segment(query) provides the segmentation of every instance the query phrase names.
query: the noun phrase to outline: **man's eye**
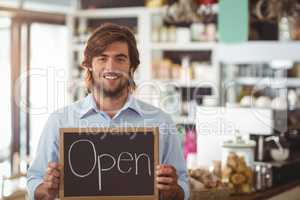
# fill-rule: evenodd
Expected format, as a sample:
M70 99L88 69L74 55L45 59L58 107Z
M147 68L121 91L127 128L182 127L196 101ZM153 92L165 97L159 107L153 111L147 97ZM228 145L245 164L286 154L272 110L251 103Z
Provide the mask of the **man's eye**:
M98 61L102 62L106 61L106 58L105 57L101 57L97 59Z
M126 61L126 59L124 58L118 58L117 61L121 63L127 62Z

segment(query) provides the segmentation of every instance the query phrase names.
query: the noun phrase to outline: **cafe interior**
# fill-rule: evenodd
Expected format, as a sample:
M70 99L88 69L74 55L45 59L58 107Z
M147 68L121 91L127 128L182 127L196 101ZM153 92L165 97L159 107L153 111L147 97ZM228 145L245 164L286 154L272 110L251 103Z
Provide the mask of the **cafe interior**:
M83 83L84 75L81 65L85 45L92 32L102 24L110 22L128 26L136 37L141 62L134 76L137 86L133 94L137 98L158 107L171 116L176 126L188 172L190 192L190 200L206 199L245 200L259 199L286 200L300 200L300 0L294 0L46 0L0 0L0 91L2 95L0 107L0 200L28 199L26 187L26 173L35 156L41 132L50 114L61 108L84 98L88 93Z

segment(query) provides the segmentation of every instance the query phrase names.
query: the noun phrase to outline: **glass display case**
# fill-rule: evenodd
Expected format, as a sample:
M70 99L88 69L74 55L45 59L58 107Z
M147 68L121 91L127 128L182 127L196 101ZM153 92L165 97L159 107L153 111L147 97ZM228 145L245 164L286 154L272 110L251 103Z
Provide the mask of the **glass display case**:
M220 65L220 87L221 105L228 105L226 104L251 107L270 108L279 110L294 109L299 107L300 85L300 68L299 61L300 59L297 53L300 49L300 42L249 42L244 44L230 45L221 45L218 49L218 58Z
M221 103L224 105L229 104L250 107L271 108L280 110L293 109L299 107L300 85L300 65L296 62L281 62L271 61L273 62L268 62L244 64L223 64L221 69L222 85L225 90L221 90L223 102Z

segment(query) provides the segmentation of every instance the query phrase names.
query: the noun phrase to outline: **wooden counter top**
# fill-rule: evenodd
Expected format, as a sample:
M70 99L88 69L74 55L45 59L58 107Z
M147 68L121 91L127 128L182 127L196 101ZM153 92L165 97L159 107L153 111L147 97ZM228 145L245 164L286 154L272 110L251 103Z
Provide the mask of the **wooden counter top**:
M271 188L264 191L256 192L250 193L252 194L238 195L230 195L228 192L224 191L218 191L210 190L202 191L198 193L197 191L191 191L191 193L190 200L200 200L204 199L209 200L257 200L269 199L272 198L271 200L277 200L277 198L273 198L281 194L287 192L292 191L295 187L295 190L298 186L300 189L300 180L296 180L298 181L293 181L285 184L274 186ZM292 200L292 198L289 198L289 200ZM282 198L279 199L282 200Z
M225 199L226 200L258 200L267 199L275 196L292 189L298 186L300 186L300 180L296 180L298 181L293 181L285 184L274 186L271 188L264 191L259 192L255 192L251 194L247 195L233 195Z

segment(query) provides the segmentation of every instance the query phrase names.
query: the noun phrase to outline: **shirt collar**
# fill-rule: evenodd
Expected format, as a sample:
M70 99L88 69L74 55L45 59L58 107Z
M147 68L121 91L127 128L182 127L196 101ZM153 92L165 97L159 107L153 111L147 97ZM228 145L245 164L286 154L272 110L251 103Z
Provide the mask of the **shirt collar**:
M139 104L138 103L137 99L135 99L130 93L127 100L127 101L123 107L120 111L121 113L121 111L129 109L135 112L141 116L143 115L143 113L141 109Z
M92 94L89 94L83 101L82 105L81 105L79 113L80 113L80 118L82 118L91 113L93 113L102 112L97 108L96 103ZM121 112L129 109L135 112L141 116L143 115L143 113L139 105L138 106L138 102L130 93L126 102L122 108L120 110L117 115Z

